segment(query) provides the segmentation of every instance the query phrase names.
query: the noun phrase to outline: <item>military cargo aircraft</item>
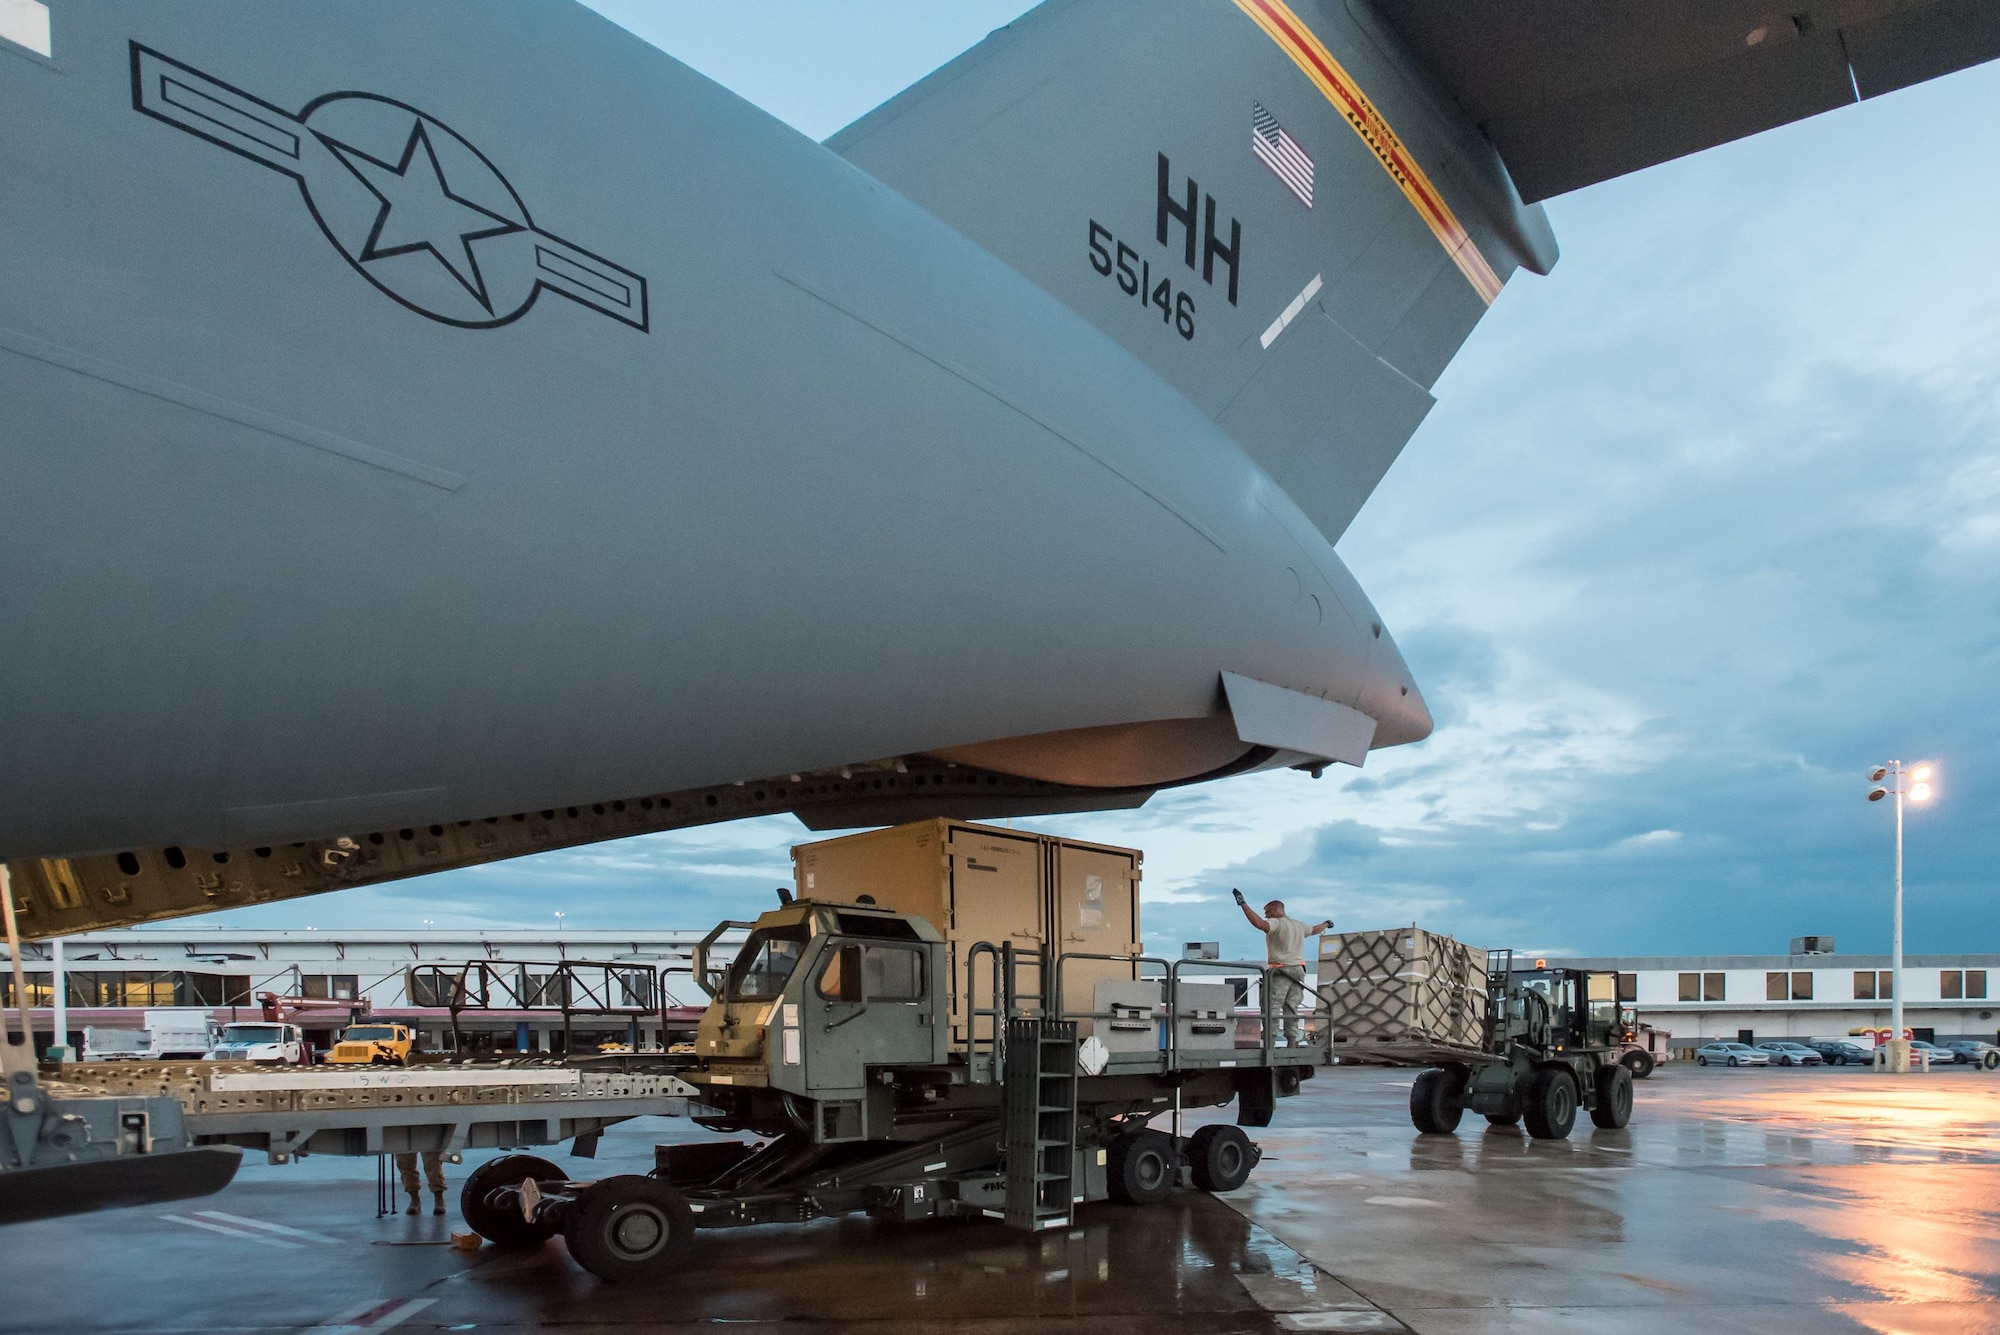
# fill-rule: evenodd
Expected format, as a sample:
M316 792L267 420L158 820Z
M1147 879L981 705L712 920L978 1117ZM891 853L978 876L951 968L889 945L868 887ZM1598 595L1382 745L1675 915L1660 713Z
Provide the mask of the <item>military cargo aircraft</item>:
M1558 250L1538 200L2000 55L2000 7L1977 0L1175 0L1051 0L820 145L569 0L140 3L135 0L10 0L0 8L0 617L0 843L30 937L171 917L754 813L792 811L812 827L1136 806L1157 789L1281 766L1313 771L1426 736L1432 719L1391 635L1332 547L1429 409L1437 375L1516 271L1550 272Z

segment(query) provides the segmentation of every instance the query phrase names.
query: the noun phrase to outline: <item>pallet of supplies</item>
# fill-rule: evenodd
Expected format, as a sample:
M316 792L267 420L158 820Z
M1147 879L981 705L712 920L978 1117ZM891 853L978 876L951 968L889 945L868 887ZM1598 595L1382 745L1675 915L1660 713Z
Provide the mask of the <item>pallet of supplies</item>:
M1428 1062L1454 1051L1479 1050L1485 1043L1487 952L1411 925L1405 928L1325 934L1320 939L1317 986L1332 1054L1344 1061Z

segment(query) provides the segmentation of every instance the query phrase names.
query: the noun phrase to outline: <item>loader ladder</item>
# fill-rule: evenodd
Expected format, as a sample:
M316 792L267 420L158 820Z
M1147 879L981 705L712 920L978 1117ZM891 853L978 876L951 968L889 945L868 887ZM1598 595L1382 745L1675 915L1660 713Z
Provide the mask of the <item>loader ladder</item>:
M1011 1227L1034 1232L1070 1224L1074 1205L1078 1023L1029 1017L1009 1019L1006 1034L1002 1141L1006 1155L1005 1222Z

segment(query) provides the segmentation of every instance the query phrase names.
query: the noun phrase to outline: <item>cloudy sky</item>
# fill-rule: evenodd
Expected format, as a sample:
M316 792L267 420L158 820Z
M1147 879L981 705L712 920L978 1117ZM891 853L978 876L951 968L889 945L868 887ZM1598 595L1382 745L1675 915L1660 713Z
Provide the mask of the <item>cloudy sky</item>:
M1892 815L1863 801L1867 766L1894 755L1939 761L1942 798L1910 819L1908 945L1912 951L2000 950L2000 840L1990 816L2000 785L2000 247L2000 182L1989 135L2000 108L2000 68L1988 66L1549 202L1564 257L1550 278L1518 275L1436 388L1440 403L1339 546L1403 646L1440 724L1429 742L1373 756L1364 771L1253 776L1159 797L1139 812L1032 822L1035 826L1146 849L1146 935L1156 943L1219 937L1233 954L1256 946L1227 899L1232 884L1352 928L1415 921L1483 943L1612 954L1781 952L1791 934L1832 932L1845 950L1888 948ZM233 915L257 925L533 925L693 927L767 906L804 831L789 816L601 846ZM683 3L597 0L596 8L811 136L821 139L1026 8L1016 0Z

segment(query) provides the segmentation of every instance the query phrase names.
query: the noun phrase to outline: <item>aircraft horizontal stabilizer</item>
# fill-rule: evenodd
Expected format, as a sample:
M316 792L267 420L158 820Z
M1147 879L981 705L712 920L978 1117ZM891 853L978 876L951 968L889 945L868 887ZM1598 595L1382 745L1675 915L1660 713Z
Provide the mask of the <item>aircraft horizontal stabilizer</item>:
M1796 0L1781 7L1758 0L1705 0L1700 4L1603 4L1593 0L1383 0L1375 9L1421 62L1430 67L1498 150L1525 200L1536 201L2000 57L2000 5L1978 0Z

